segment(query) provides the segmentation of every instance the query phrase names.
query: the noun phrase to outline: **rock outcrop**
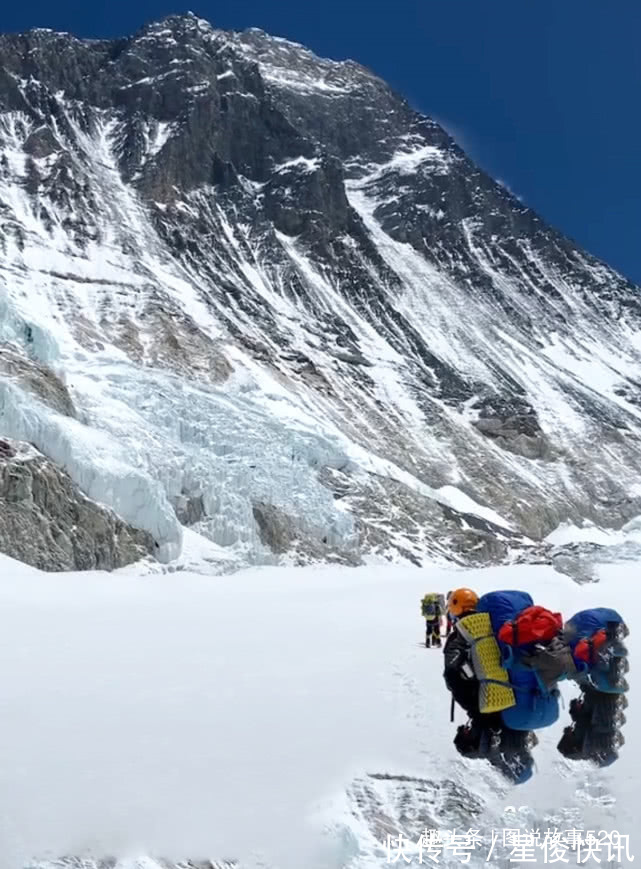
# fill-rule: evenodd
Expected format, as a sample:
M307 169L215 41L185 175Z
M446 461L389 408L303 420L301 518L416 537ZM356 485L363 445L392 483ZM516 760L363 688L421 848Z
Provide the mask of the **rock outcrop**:
M71 417L75 416L75 410L72 399L66 386L54 372L46 365L33 360L18 351L17 347L7 344L0 344L0 378L14 381L43 402L49 407L64 415Z
M66 474L28 444L0 438L0 552L40 569L50 571L99 569L113 570L154 554L155 545L151 535L128 526L111 511L85 497Z

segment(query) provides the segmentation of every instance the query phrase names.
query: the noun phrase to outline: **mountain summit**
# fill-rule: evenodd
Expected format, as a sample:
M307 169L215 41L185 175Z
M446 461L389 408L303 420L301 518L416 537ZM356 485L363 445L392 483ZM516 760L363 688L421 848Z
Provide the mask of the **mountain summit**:
M304 47L256 30L229 34L188 13L150 24L128 39L85 40L44 30L0 37L0 433L13 443L28 442L68 475L81 494L113 510L128 526L151 535L161 562L198 555L213 571L244 563L331 560L358 564L366 556L423 563L436 559L465 563L533 557L549 533L566 524L618 529L641 513L641 295L637 287L569 241L473 164L446 132L359 64L320 59ZM41 510L62 510L44 500Z

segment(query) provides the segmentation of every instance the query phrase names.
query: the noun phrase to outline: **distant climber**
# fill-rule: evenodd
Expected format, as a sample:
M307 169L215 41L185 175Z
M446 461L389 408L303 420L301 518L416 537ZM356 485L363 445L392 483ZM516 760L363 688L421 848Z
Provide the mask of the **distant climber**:
M513 782L523 782L532 775L533 761L530 751L538 742L534 732L555 722L559 716L558 681L571 678L582 686L582 697L571 704L570 711L574 724L566 728L558 749L568 758L589 759L602 766L613 761L623 740L618 727L625 720L622 712L626 699L611 699L628 689L623 675L627 668L626 650L622 642L628 631L617 611L602 609L588 610L576 614L563 629L562 615L535 605L529 594L521 591L496 591L479 597L471 588L460 588L448 594L447 607L455 626L444 646L444 679L453 699L468 714L468 723L458 727L454 741L457 751L467 757L485 757Z
M434 647L441 647L441 624L443 619L445 607L445 600L443 595L438 593L428 593L422 598L421 605L421 613L425 621L426 632L425 637L425 645L427 648Z

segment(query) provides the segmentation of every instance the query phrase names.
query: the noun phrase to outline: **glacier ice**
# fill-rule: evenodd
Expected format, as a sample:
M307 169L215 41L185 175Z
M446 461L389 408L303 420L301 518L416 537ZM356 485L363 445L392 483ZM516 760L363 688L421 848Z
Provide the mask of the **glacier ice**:
M106 433L90 428L77 420L56 413L12 383L0 381L0 423L2 433L11 438L32 443L41 451L63 467L84 493L94 500L107 505L132 526L148 531L158 544L157 560L168 562L179 556L181 547L182 529L159 481L132 464L125 446Z

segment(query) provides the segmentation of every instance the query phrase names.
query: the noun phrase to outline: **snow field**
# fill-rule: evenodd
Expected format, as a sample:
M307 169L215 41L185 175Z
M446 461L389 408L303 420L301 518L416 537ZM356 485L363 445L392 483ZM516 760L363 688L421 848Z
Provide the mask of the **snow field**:
M537 601L570 615L582 607L600 603L633 613L638 595L634 565L603 567L601 584L579 586L548 568L526 567L465 571L387 567L361 568L258 568L215 579L180 573L169 576L141 577L131 568L116 574L45 575L0 556L0 610L4 615L0 653L4 675L0 685L0 859L3 868L22 866L29 859L71 854L159 855L170 858L235 858L248 865L260 855L272 866L339 866L352 859L357 867L384 866L383 846L353 814L347 791L354 780L369 773L418 776L439 782L448 779L476 795L485 807L473 826L501 827L506 805L527 806L531 823L552 817L632 834L641 820L634 773L638 722L634 689L638 647L633 624L630 638L631 688L625 744L619 763L604 771L566 762L554 749L568 715L540 737L535 778L515 791L484 763L465 762L455 753L440 652L424 649L419 599L429 589L445 591L465 583L483 591L514 586L529 590ZM579 690L568 685L566 701Z

